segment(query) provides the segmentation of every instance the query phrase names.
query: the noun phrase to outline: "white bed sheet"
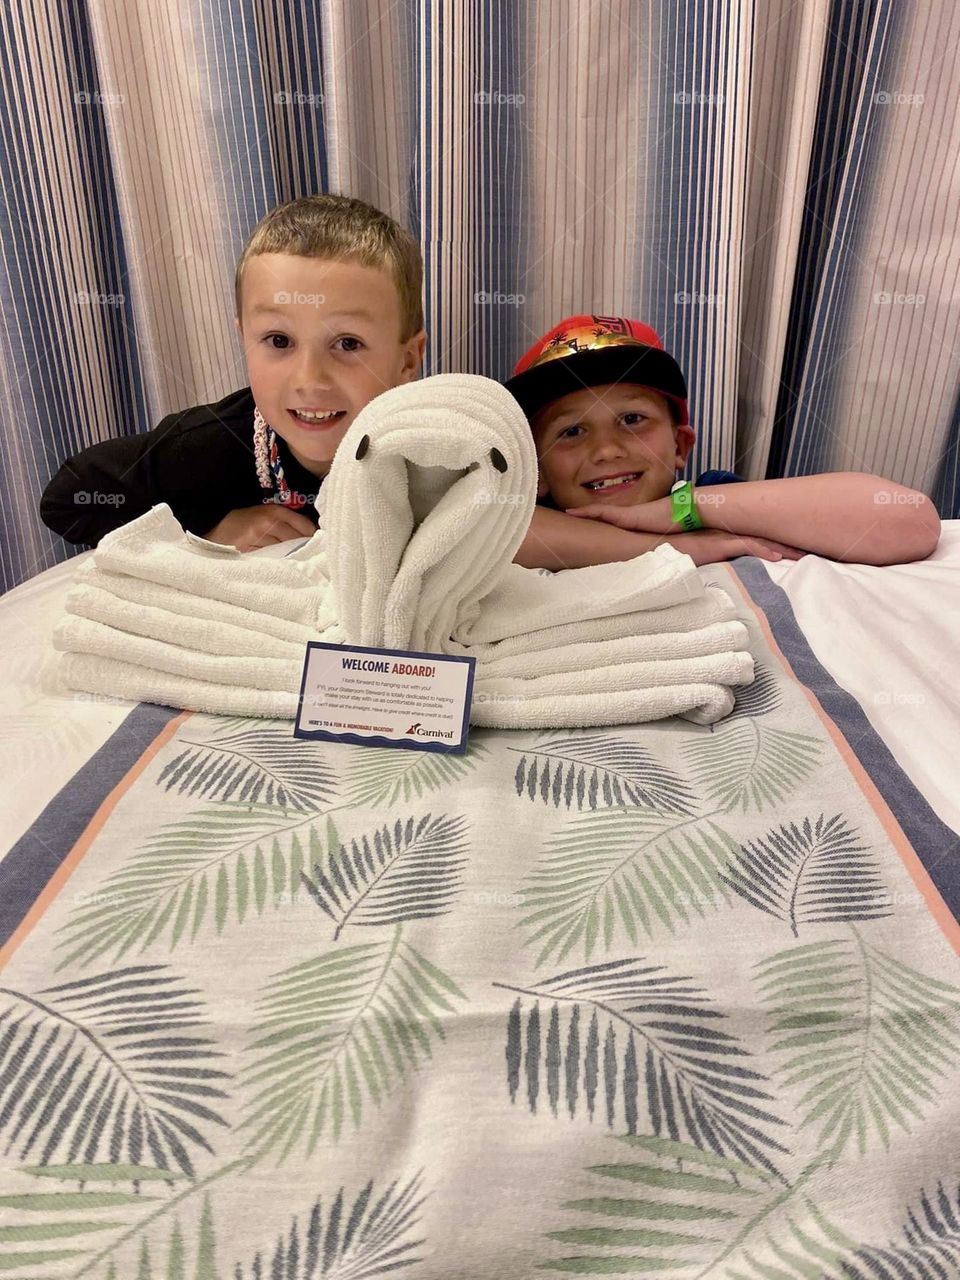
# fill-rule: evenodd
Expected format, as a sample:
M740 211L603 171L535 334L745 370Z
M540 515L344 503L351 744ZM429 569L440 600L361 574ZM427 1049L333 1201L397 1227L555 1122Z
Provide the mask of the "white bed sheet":
M762 563L772 580L783 589L813 652L842 688L852 695L910 778L945 824L960 832L957 762L960 752L960 521L944 521L938 550L924 562L882 568L837 563L811 555L798 562ZM111 736L135 704L68 690L59 682L51 635L77 567L93 553L88 551L40 574L0 598L0 713L3 723L0 750L4 822L0 857L13 845L80 766ZM286 543L253 554L285 556L300 543Z

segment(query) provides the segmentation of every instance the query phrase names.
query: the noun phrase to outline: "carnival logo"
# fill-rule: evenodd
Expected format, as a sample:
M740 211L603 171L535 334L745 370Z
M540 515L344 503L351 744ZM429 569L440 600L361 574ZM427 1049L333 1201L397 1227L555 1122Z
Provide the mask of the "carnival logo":
M454 735L453 731L432 730L424 729L421 722L414 722L405 732L405 736L415 736L431 738L436 738L453 739Z

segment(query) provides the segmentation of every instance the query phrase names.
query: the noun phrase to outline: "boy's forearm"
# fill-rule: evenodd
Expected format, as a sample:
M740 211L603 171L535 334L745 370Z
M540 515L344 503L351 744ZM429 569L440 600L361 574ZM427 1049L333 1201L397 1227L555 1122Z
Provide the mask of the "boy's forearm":
M935 507L925 495L888 480L865 473L843 472L821 475L706 486L694 490L697 511L705 527L722 529L742 535L770 538L837 561L876 565L904 563L925 558L936 548L941 525ZM668 511L665 529L673 527ZM658 500L669 508L670 498Z
M556 571L631 559L655 548L665 542L676 543L676 539L665 534L626 531L598 521L581 521L556 510L537 506L525 537L513 560L525 568L545 568Z

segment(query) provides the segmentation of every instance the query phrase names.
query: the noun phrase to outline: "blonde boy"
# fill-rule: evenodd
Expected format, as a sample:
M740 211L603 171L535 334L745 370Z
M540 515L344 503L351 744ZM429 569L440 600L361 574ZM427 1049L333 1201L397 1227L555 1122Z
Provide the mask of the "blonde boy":
M44 492L39 513L46 524L71 542L95 545L104 534L165 501L185 528L208 539L247 550L313 533L318 519L312 504L342 438L359 412L375 395L418 376L426 341L422 308L422 259L418 243L388 215L366 203L340 194L304 196L273 209L256 225L241 254L235 277L236 324L244 350L249 385L217 402L172 413L151 431L100 442L67 459Z

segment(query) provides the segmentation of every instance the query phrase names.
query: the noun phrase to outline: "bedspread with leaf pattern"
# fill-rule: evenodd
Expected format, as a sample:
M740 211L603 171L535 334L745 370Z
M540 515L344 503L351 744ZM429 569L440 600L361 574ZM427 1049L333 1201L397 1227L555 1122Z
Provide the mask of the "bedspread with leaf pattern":
M960 1276L960 987L957 838L933 813L861 712L812 656L785 599L753 560L712 571L743 602L758 673L726 720L706 728L679 721L548 733L474 731L464 757L297 741L288 723L228 720L139 705L0 864L7 931L0 1011L0 1275L15 1280L348 1280L399 1273L445 1280L563 1273L733 1280Z

